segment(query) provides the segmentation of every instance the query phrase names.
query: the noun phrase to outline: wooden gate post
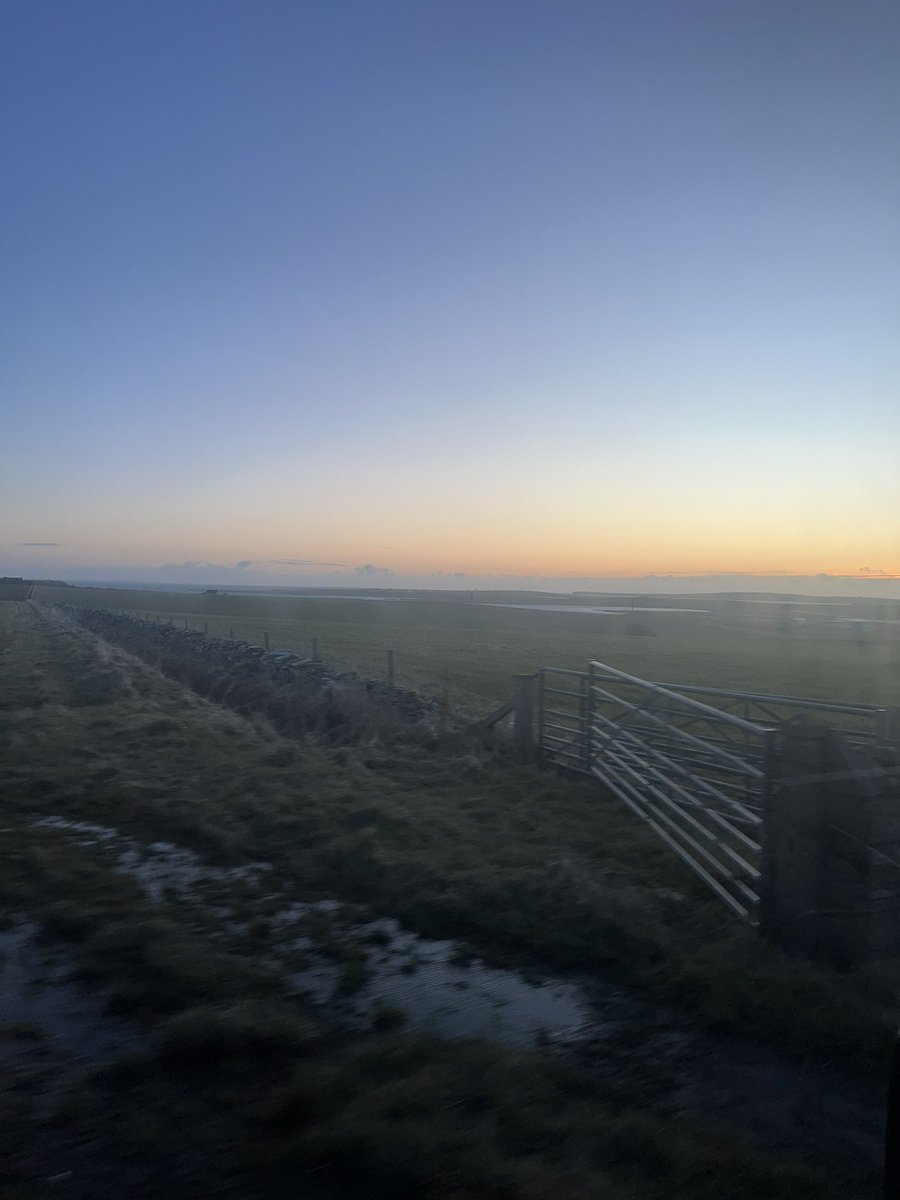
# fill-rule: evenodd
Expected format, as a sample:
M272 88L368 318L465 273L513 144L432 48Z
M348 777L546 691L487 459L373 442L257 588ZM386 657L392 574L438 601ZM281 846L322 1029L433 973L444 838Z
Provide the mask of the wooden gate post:
M518 674L513 677L515 682L514 735L514 743L519 757L524 761L531 761L534 756L534 709L533 692L535 676L531 674Z

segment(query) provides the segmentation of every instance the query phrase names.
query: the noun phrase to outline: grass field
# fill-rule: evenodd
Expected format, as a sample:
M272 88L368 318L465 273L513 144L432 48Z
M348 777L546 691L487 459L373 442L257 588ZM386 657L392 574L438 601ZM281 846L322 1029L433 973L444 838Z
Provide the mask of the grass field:
M6 914L35 923L44 955L67 962L71 981L134 1031L133 1044L94 1071L66 1060L38 1021L0 1027L13 1067L0 1091L4 1196L43 1197L45 1175L74 1175L67 1194L193 1195L359 1197L652 1200L666 1198L781 1200L863 1196L872 1162L843 1162L829 1117L803 1116L819 1138L795 1145L776 1119L771 1138L751 1133L770 1100L751 1084L736 1105L714 1080L742 1058L775 1092L801 1080L819 1104L832 1092L841 1109L847 1071L873 1081L878 1096L897 1009L892 986L878 974L843 977L787 960L735 925L642 825L591 786L449 748L328 748L310 739L291 743L201 700L84 631L13 603L0 605L0 778L5 800L0 895ZM456 940L467 955L531 974L574 969L591 996L617 995L616 1026L582 1054L471 1041L450 1043L398 1027L398 1012L382 1007L363 1028L342 1023L343 1004L365 984L373 916L392 916L420 935ZM287 987L298 958L333 962L336 988L323 1006ZM283 938L283 913L322 900L345 906L308 911L300 946ZM172 856L189 883L172 873L153 891L151 867ZM145 1171L149 1190L121 1189L134 1170ZM699 1074L699 1100L684 1101L686 1080Z
M272 645L308 654L314 637L323 660L381 679L386 672L386 649L394 649L398 681L437 696L447 686L452 702L460 709L484 712L511 696L513 675L549 665L580 669L595 658L642 678L876 704L900 704L900 640L888 626L859 638L833 625L783 632L761 622L755 610L745 622L713 617L640 616L646 634L627 634L628 617L533 611L461 602L411 600L393 602L244 595L214 595L83 588L60 589L40 588L37 596L45 601L122 609L208 628L211 634L261 643L267 631Z

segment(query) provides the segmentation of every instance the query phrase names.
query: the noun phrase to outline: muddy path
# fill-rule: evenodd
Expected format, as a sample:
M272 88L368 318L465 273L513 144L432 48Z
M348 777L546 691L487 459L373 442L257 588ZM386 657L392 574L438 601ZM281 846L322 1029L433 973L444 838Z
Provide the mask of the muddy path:
M675 1009L660 1008L602 978L584 973L563 977L531 966L524 972L491 966L458 942L422 938L395 921L335 899L299 901L267 863L254 862L224 870L204 863L195 853L167 842L144 845L107 827L50 815L35 822L49 840L61 838L93 857L98 870L110 870L135 879L151 904L178 905L182 917L221 946L275 968L291 989L312 1003L328 1022L358 1032L391 1025L444 1038L480 1038L569 1058L604 1082L614 1082L623 1096L675 1122L688 1116L787 1159L804 1162L866 1195L875 1195L880 1174L884 1115L881 1088L852 1080L816 1062L798 1063L752 1041L709 1032ZM98 1059L138 1038L136 1029L102 1016L102 1005L70 986L64 967L45 968L38 986L34 925L20 922L0 938L1 1019L36 1022L53 1042Z

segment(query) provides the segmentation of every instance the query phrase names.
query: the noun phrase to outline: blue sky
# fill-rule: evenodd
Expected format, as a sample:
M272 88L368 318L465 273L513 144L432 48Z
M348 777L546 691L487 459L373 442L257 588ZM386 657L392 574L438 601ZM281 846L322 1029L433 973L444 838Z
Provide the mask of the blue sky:
M172 563L297 560L383 567L400 575L596 577L671 572L900 572L900 407L898 403L900 8L875 2L384 3L60 2L5 0L0 71L4 249L0 296L0 383L3 399L0 572L151 574ZM282 564L259 574L313 579L318 567Z

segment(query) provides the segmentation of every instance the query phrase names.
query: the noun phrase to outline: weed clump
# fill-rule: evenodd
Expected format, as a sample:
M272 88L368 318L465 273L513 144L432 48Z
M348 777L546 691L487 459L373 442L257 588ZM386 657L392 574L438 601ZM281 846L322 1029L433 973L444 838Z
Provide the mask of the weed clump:
M159 1055L169 1066L196 1071L234 1070L238 1067L283 1062L308 1052L320 1038L320 1030L312 1021L287 1015L283 1009L253 1001L223 1006L203 1004L182 1011L167 1020L161 1029Z

